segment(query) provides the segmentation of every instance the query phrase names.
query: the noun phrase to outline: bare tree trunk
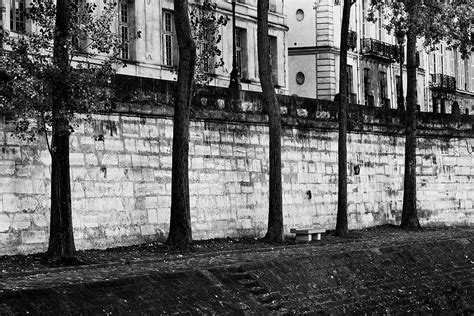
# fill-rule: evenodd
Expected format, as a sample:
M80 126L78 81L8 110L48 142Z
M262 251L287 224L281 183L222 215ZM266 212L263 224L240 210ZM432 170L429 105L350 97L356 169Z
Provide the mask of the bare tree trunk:
M412 31L408 30L407 35L407 102L406 125L405 161L403 207L402 214L401 227L412 229L417 229L421 228L418 218L416 204L416 139L417 133L416 126L417 122L416 115L417 110L416 105L416 90L417 86L416 69L416 34ZM416 19L416 9L420 0L416 0L407 5L409 19Z
M53 79L53 106L52 111L53 121L51 154L52 158L51 185L51 208L50 229L49 246L47 252L47 256L55 260L69 261L75 257L75 247L73 233L71 198L70 171L69 154L69 138L70 132L69 123L65 114L71 95L69 84L69 57L67 41L69 33L70 18L69 7L69 0L57 0L56 26L54 44L53 60L57 68L56 78Z
M189 140L189 121L192 92L196 59L196 48L192 36L189 17L187 0L174 0L175 18L175 24L179 49L179 63L177 87L175 101L173 135L172 172L172 186L170 228L167 244L187 249L192 241L191 218L190 214L189 191L188 166Z
M350 20L351 0L344 0L342 21L341 28L340 58L339 91L340 98L339 113L339 128L338 151L338 206L337 211L336 234L338 236L344 237L348 235L347 193L347 119L348 97L347 74L347 62L348 40L349 24Z
M268 31L268 20L269 0L258 0L258 21L257 36L259 73L262 90L263 100L264 107L269 117L269 128L270 140L269 144L270 150L269 158L270 162L269 169L270 176L269 183L269 206L268 229L265 237L268 241L277 242L284 242L282 197L281 162L281 137L282 129L280 112L272 79L272 70L270 62L270 49Z

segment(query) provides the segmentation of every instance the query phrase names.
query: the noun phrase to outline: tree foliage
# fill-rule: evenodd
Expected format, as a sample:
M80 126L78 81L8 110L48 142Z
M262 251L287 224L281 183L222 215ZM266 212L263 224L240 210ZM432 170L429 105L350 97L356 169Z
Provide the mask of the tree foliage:
M229 19L226 15L218 15L216 12L217 4L211 0L203 0L202 5L196 5L190 13L190 21L193 38L196 44L197 50L195 73L195 83L201 85L206 85L212 80L212 76L209 73L210 69L222 67L224 65L224 61L222 57L220 57L222 53L218 46L222 39L220 32L220 28L226 25Z
M450 48L458 49L464 59L470 54L472 46L470 27L474 19L474 0L468 0L443 1L433 0L428 0L420 1L416 5L414 19L409 19L407 7L407 0L403 1L395 0L372 0L367 16L367 21L376 21L377 11L381 11L383 19L383 27L390 33L398 30L405 33L409 32L415 35L422 40L425 47L429 50L436 50L436 45L444 42Z
M0 108L12 115L16 124L17 135L24 139L33 140L37 135L45 132L51 124L52 112L52 97L55 78L60 77L62 71L53 60L53 50L55 30L56 5L48 1L33 0L26 16L32 25L32 31L13 35L8 33L4 40L8 51L0 57L0 67L11 80L2 85ZM72 123L76 113L90 113L106 109L110 106L110 91L105 89L118 68L125 66L119 58L123 45L120 35L111 27L117 17L117 3L108 3L97 13L97 4L79 2L70 4L69 10L71 17L70 29L65 48L69 57L69 71L66 79L72 96L67 105L59 114Z

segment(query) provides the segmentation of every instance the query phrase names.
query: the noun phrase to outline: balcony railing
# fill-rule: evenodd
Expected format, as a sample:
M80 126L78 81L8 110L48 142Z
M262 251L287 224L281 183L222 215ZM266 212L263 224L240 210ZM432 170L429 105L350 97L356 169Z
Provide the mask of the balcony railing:
M377 40L369 38L362 38L361 40L362 54L389 60L387 61L395 61L398 55L398 46L390 44Z
M356 49L357 43L357 33L354 31L349 31L348 38L348 48L351 49Z
M449 92L455 92L456 88L456 81L454 77L442 74L431 74L431 77L430 88L434 90L439 90Z

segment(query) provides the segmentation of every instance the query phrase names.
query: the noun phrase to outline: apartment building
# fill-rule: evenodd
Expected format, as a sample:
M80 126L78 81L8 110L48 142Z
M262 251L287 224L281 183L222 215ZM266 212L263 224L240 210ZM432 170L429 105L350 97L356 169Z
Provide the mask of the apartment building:
M332 100L339 89L340 32L342 17L342 0L320 0L314 1L294 0L285 2L288 20L289 85L290 94L296 94L303 97ZM365 17L370 1L361 0L355 2L351 9L348 45L348 85L350 102L355 103L388 108L396 108L402 91L399 86L403 83L403 93L406 97L406 53L404 48L393 34L387 33L382 24L382 12L378 12L379 19L374 23L366 21ZM474 67L473 58L462 61L458 52L448 50L440 44L439 50L428 54L419 42L417 60L417 102L422 111L450 112L452 104L458 104L461 109L473 110L474 90ZM400 68L400 60L404 64Z
M176 80L176 71L174 70L178 63L178 50L174 23L173 0L119 0L119 5L117 9L117 18L115 27L124 39L132 39L122 56L128 67L120 69L119 73L133 76L146 77L165 80ZM232 18L233 2L235 2L236 30L236 54L238 71L242 90L260 91L257 60L257 0L214 0L217 4L217 14L222 14ZM269 32L271 45L274 83L279 93L287 93L288 89L287 74L288 70L287 49L287 29L283 0L271 0L269 19L270 28ZM213 78L209 85L225 87L229 86L230 74L232 70L233 48L233 24L231 20L226 26L222 26L220 30L222 40L218 45L225 65L216 69L210 67L209 72ZM25 18L25 11L29 7L30 0L1 0L3 26L6 31L20 33L31 30L31 26ZM97 3L99 11L107 0L82 0ZM199 5L203 0L189 0L191 10ZM133 40L129 35L141 31L141 37Z
M460 53L454 49L446 48L445 44L439 44L436 51L432 52L428 55L429 72L430 76L426 78L425 86L427 90L429 109L438 113L474 113L474 55L467 59L462 59Z

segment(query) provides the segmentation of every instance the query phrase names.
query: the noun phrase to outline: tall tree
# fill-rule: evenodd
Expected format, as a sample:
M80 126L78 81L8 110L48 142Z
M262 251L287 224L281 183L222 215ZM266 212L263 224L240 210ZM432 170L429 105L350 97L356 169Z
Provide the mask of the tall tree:
M52 158L51 181L51 202L50 235L49 243L47 254L51 257L56 257L66 259L74 258L75 252L72 219L69 150L69 137L71 132L68 119L62 114L67 107L71 96L69 57L68 43L70 24L70 5L69 0L58 0L56 10L56 25L54 34L53 63L57 69L57 73L52 80L52 131L51 154Z
M416 145L417 126L416 89L417 85L416 46L417 39L415 34L409 29L407 33L407 103L405 133L405 154L403 204L401 226L406 228L417 229L421 228L418 217L416 205ZM408 16L409 20L416 18L414 14L416 9L416 1L412 0L408 6Z
M340 57L339 82L339 128L338 151L338 202L336 228L336 236L346 237L348 233L347 194L347 129L348 95L347 64L348 38L349 33L350 15L351 7L355 0L344 0L341 28Z
M190 214L189 191L188 166L189 142L189 126L190 108L193 88L196 59L196 47L194 42L189 17L188 0L174 0L175 24L176 31L179 49L179 57L178 76L174 112L172 166L172 186L170 228L167 240L167 244L181 248L188 248L192 241L191 218Z
M75 253L72 218L69 160L69 138L73 128L71 122L77 113L87 113L106 108L108 103L108 91L101 89L110 79L115 72L114 64L118 66L117 56L122 46L119 35L110 28L117 12L115 4L106 4L102 14L94 14L96 6L92 4L77 5L69 0L58 0L56 5L48 1L33 0L26 16L40 29L34 33L26 32L20 36L7 36L6 41L11 49L10 53L2 56L0 60L1 66L12 80L2 86L1 106L15 118L17 135L23 139L34 140L37 134L44 134L52 157L51 180L51 209L49 246L46 254L49 258L67 263L74 261ZM83 37L89 38L88 48L93 52L109 55L103 62L75 60L75 67L72 67L72 61L82 49L77 39ZM52 131L50 146L47 133L49 126Z
M268 229L265 237L268 241L277 242L284 242L284 236L282 198L281 161L281 137L282 129L280 112L276 95L272 79L272 68L270 54L270 45L268 31L268 22L269 0L258 0L257 13L258 19L257 34L258 56L259 73L262 90L263 102L264 108L269 118L269 132L270 136L269 145L270 150L269 157L269 171L270 175L269 180L269 206Z
M417 87L416 58L417 39L423 39L425 47L433 48L443 40L451 47L460 51L463 57L467 57L470 53L473 43L469 39L470 31L469 26L474 18L472 0L447 2L431 0L427 1L417 0L404 1L388 0L373 0L368 20L374 21L374 10L382 10L384 14L385 27L388 31L397 30L405 30L407 38L407 107L405 133L406 137L405 146L405 158L404 191L401 227L409 229L417 229L421 227L419 222L416 205L416 166L417 108L416 91Z

